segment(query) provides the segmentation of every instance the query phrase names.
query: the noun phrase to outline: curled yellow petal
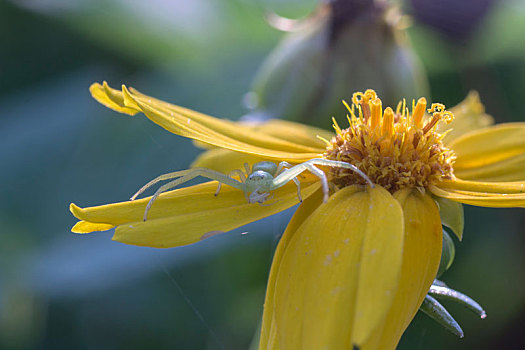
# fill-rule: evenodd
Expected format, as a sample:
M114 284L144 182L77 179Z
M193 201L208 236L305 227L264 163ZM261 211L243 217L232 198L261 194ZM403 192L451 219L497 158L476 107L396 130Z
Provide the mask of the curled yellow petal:
M96 228L117 226L113 239L123 243L145 246L164 248L190 244L218 233L225 232L284 210L298 203L297 189L294 183L290 183L276 190L274 198L263 205L247 203L242 191L224 185L218 197L214 196L217 186L217 182L210 182L164 193L155 201L149 213L147 221L143 221L144 210L149 198L81 209L72 203L71 211L82 223L74 227L86 234L86 228ZM303 198L307 198L320 186L318 182L303 184L302 193Z
M403 239L403 220L400 206L387 191L380 187L364 190L359 186L350 186L339 191L331 197L329 201L315 209L308 207L297 213L303 223L298 225L298 220L292 220L280 243L275 256L269 281L262 328L260 349L348 349L365 342L372 336L372 332L384 319L393 301L401 268Z
M130 115L134 115L141 111L137 108L131 108L126 106L122 94L118 91L110 88L104 80L103 85L96 83L91 85L89 89L92 96L94 98L100 103L109 108L121 113L124 113Z
M248 122L241 124L258 135L262 134L286 141L287 146L292 142L296 145L300 145L304 146L308 149L319 148L322 153L326 145L316 137L319 136L328 140L333 136L333 133L325 130L310 126L280 119L271 119L261 123L254 123ZM170 104L160 100L147 96L132 88L129 89L135 96L147 99L157 104L161 104L170 109L176 110L182 114L187 114L192 116L196 115L203 119L199 120L206 124L211 121L213 123L224 121L211 117L205 115L180 106ZM238 126L239 122L234 124Z
M300 162L317 157L323 152L323 148L318 147L317 141L313 139L312 145L301 144L281 137L276 137L264 132L258 133L254 132L252 127L216 118L181 107L164 102L142 94L133 89L128 90L124 85L121 91L110 88L104 81L103 85L93 84L90 89L94 98L108 107L123 113L134 114L138 111L142 112L151 120L172 133L193 139L207 144L232 150L261 156L268 159L293 160Z

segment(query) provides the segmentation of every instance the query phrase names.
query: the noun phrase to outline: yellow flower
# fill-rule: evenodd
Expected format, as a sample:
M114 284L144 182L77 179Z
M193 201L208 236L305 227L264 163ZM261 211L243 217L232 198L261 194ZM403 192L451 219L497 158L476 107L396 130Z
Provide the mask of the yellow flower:
M99 102L117 111L131 115L140 112L170 132L193 139L207 149L193 164L227 173L247 162L251 164L262 160L285 161L296 164L320 157L348 162L358 166L375 183L375 187L366 186L364 180L350 171L340 168L324 169L330 180L332 194L325 204L318 179L308 173L299 177L304 199L288 226L277 248L269 277L259 349L353 349L393 349L420 306L436 274L441 254L442 224L447 225L461 238L463 226L461 203L492 207L525 207L525 122L494 126L474 94L454 110L458 116L452 124L453 114L440 104L433 104L426 115L426 100L422 98L412 105L411 111L402 103L394 110L382 107L381 101L372 90L354 94L352 107L348 106L350 127L343 129L334 122L336 134L281 120L273 120L261 125L247 125L218 119L155 99L123 86L121 91L109 88L105 83L91 85L91 93ZM142 220L148 198L82 209L72 203L70 210L80 221L73 228L73 232L86 233L116 228L114 239L123 243L155 247L171 247L193 243L217 233L224 232L283 210L298 203L295 184L291 183L275 190L273 204L264 206L247 202L242 191L227 186L215 197L216 181L162 193L155 202L146 221Z

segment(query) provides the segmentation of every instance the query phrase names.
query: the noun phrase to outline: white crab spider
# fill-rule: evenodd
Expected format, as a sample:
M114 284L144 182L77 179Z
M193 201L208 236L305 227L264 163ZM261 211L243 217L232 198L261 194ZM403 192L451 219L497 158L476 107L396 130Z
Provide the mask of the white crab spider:
M300 183L296 177L306 170L309 171L321 180L324 196L322 201L327 202L329 195L329 189L327 177L323 171L314 165L333 167L339 167L349 169L357 173L373 187L375 186L368 177L362 171L352 164L345 162L316 158L294 166L284 161L278 165L272 162L266 161L255 163L250 170L248 163L245 164L245 173L240 170L234 170L228 175L219 172L208 168L196 168L174 172L162 175L149 182L133 195L130 200L134 200L147 189L158 182L176 178L175 180L169 182L158 188L147 204L144 215L144 221L146 221L148 213L153 203L160 194L192 179L199 176L218 181L219 184L215 195L218 195L222 183L243 191L249 203L262 203L268 199L270 192L283 186L292 180L297 184L298 197L301 202ZM239 175L240 181L232 178L232 175Z

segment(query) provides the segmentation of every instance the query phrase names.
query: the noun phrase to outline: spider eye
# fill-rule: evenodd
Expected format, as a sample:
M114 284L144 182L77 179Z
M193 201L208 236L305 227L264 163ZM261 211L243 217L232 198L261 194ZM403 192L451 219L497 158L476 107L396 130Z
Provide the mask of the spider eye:
M267 161L262 161L264 162L259 162L254 164L252 168L252 172L254 173L258 171L262 171L267 173L271 175L271 174L275 174L277 170L277 166L275 163Z
M272 180L273 178L273 176L269 173L265 171L261 170L257 170L248 176L248 180L256 182L268 180Z

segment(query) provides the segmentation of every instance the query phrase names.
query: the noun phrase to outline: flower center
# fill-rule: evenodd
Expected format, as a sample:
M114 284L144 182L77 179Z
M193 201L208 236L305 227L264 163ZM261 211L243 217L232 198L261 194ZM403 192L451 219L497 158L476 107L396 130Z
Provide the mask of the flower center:
M455 158L454 152L443 145L442 140L444 136L436 132L436 126L441 120L449 124L453 119L453 114L445 109L445 105L433 103L428 111L431 115L424 115L427 103L425 98L420 98L416 104L413 100L411 114L406 106L405 101L399 103L395 113L389 106L383 111L381 101L373 90L368 90L364 93L358 92L353 95L351 107L345 104L350 114L348 118L350 125L347 129L341 129L334 118L334 128L337 134L329 143L323 157L327 159L348 162L358 167L375 183L393 192L406 187L427 187L440 181L454 178L452 165ZM334 167L330 171L331 182L337 189L354 184L365 184L364 179L350 170Z

